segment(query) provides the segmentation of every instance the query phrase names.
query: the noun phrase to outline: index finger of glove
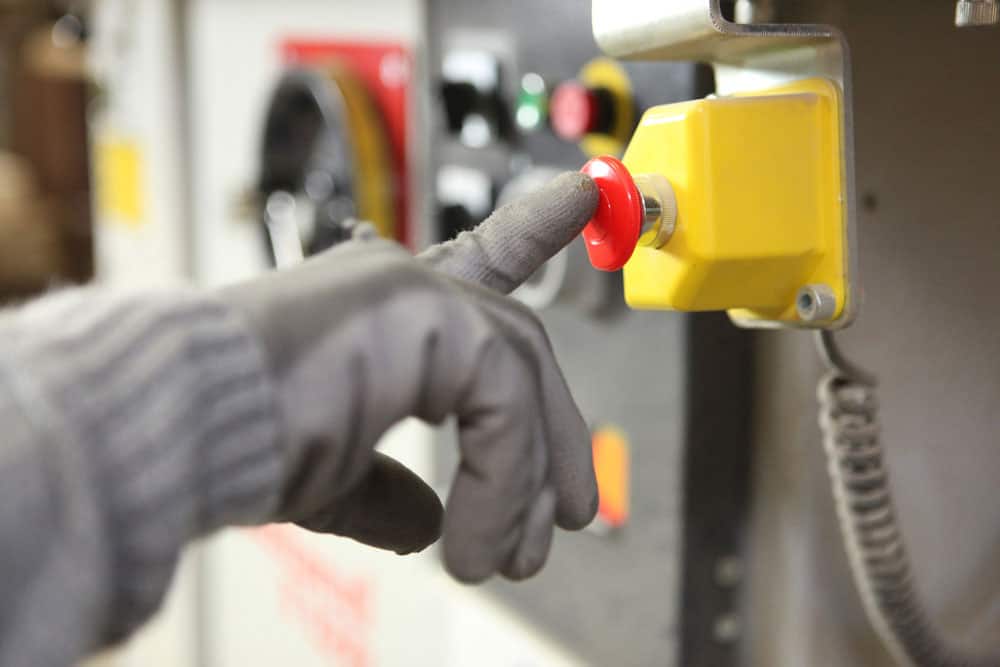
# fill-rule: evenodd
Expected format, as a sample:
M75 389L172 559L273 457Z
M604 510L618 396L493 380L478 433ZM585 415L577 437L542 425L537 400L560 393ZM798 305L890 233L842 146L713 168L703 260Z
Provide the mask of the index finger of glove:
M463 232L455 239L429 248L418 256L418 260L452 277L475 283L506 295L525 281L549 259L575 239L593 216L598 203L598 189L590 178L580 173L566 172L557 177L542 189L499 209L472 231Z

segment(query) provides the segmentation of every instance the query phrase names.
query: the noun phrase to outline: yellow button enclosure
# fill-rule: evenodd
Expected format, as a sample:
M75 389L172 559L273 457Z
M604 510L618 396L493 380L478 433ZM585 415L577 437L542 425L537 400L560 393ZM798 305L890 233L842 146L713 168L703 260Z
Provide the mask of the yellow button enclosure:
M808 284L825 284L836 296L835 320L842 314L847 296L847 248L840 90L833 82L823 79L809 79L749 95L707 99L655 107L646 112L622 159L632 174L661 173L671 182L677 197L678 217L672 238L659 250L641 243L624 269L625 297L631 307L643 309L672 309L688 311L725 310L740 324L802 325L795 306L798 290Z

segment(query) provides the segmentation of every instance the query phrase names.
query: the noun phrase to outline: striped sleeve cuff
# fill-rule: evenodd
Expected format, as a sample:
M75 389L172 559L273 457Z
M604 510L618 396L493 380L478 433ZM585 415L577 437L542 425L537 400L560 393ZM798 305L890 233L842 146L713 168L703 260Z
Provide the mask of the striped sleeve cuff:
M125 636L155 610L164 594L184 542L225 525L261 523L271 517L277 504L283 465L278 443L279 411L262 350L235 314L211 298L187 293L122 296L91 289L57 293L15 312L13 326L21 401L34 426L53 438L72 441L83 453L105 525L99 527L111 543L110 566L115 580L110 638Z

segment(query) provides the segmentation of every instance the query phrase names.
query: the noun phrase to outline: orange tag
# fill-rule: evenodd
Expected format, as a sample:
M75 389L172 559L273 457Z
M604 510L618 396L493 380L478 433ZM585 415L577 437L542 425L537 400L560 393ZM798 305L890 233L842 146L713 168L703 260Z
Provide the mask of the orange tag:
M593 433L592 442L594 464L599 494L598 521L611 528L622 528L628 521L630 509L629 503L630 491L630 466L629 445L626 435L620 430L613 427L602 427Z

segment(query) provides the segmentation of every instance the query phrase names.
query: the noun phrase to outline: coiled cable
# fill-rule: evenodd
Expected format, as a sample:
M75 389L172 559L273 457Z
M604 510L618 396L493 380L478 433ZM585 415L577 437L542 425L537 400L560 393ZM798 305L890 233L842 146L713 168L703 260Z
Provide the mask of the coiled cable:
M888 480L888 473L881 441L875 378L846 359L837 346L831 332L818 333L818 348L830 370L819 383L820 423L838 517L853 576L868 617L890 652L899 663L923 667L1000 666L1000 657L970 657L948 644L938 633L921 602L913 581L911 566L895 511Z

